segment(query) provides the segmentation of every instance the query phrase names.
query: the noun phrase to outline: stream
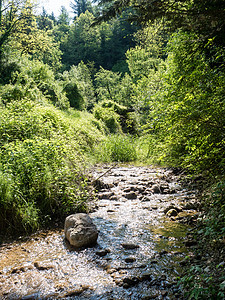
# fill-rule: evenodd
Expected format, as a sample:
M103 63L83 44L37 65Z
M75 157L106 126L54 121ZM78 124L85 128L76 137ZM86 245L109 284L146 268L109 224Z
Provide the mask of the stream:
M177 283L177 278L181 274L185 257L191 255L191 242L187 238L198 216L196 192L183 187L180 175L169 169L120 165L111 169L107 166L96 167L93 173L97 183L97 199L90 215L99 232L98 241L95 246L87 249L74 250L64 238L64 229L38 233L23 241L17 241L10 244L5 244L0 247L0 299L122 299L184 299L181 288Z

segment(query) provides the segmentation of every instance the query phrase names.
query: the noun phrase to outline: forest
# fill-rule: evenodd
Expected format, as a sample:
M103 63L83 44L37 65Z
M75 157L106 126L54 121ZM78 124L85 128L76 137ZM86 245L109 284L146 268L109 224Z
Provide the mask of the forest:
M47 13L44 8L37 14L37 3L32 0L0 0L0 230L1 239L12 234L25 234L49 227L72 212L87 212L89 199L93 197L90 182L89 169L98 163L120 162L171 167L184 171L189 180L200 182L202 208L205 212L197 232L202 240L215 241L224 248L225 220L225 90L225 2L217 0L152 1L120 0L103 0L92 3L88 0L72 0L73 20L63 5L59 17ZM225 277L223 271L219 281L225 289ZM185 283L193 289L190 276L186 276ZM212 287L212 279L199 279Z

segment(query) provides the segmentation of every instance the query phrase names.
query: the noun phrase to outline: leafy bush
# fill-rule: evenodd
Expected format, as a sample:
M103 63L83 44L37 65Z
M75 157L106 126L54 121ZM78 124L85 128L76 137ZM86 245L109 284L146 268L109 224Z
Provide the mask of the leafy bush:
M117 103L113 101L108 101L106 100L95 106L93 113L96 119L101 120L102 120L108 129L110 133L114 133L121 132L133 134L138 132L138 122L135 113L129 111L127 107L120 105Z
M96 105L93 112L94 117L98 120L101 120L105 125L109 132L110 133L122 132L121 131L121 127L119 121L119 116L114 110L112 107L105 107L101 105Z
M49 102L62 109L67 109L69 106L69 102L64 91L61 83L55 79L55 75L49 66L37 60L30 60L24 56L18 61L14 71L11 75L11 81L7 84L0 87L0 96L4 104L14 100L21 100L25 98L38 102L43 103Z
M70 105L78 109L82 109L86 108L89 110L93 108L96 99L95 98L95 93L91 76L91 71L90 73L89 67L82 62L81 62L76 66L72 66L70 70L63 73L62 78L64 82L65 88L65 90L70 101ZM69 90L67 89L69 88L68 83L74 90L74 94L70 93L68 94ZM71 91L72 93L72 88Z
M159 65L157 71L151 70L150 75L146 78L141 78L137 83L135 91L136 95L137 103L143 102L142 109L146 108L145 117L141 122L145 122L145 128L147 133L152 135L161 150L161 157L164 162L170 165L181 166L194 172L215 173L222 175L224 172L224 135L225 119L223 87L225 83L225 72L220 68L212 68L210 61L201 49L202 46L198 39L197 35L182 32L178 32L171 38L168 48L170 52L165 63ZM218 48L218 59L221 56ZM208 49L211 45L204 45Z
M85 210L88 193L87 176L84 171L85 167L84 162L87 155L91 155L95 144L102 139L102 124L91 115L85 112L77 112L70 110L63 112L51 105L45 106L24 99L20 102L13 101L0 108L0 134L2 138L0 145L0 228L2 232L10 231L19 232L34 230L57 219L61 220L69 213Z

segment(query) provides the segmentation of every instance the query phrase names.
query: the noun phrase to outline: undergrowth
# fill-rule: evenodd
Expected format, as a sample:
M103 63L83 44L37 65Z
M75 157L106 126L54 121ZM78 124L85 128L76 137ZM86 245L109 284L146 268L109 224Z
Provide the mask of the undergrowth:
M99 161L106 162L128 162L135 161L137 158L136 143L135 138L124 134L117 134L113 135L110 135L103 140L96 148L95 151L95 155Z
M207 191L205 189L202 199L202 203L204 210L201 218L199 218L198 223L193 233L195 240L199 241L197 247L193 249L194 255L197 259L190 261L185 272L179 281L185 288L187 299L216 299L221 300L225 298L225 221L225 182L222 180L210 187Z
M101 122L96 120L92 115L85 112L76 112L72 110L62 111L50 104L46 106L24 99L19 102L15 100L0 108L0 132L1 138L0 147L0 231L6 234L12 233L16 234L33 231L48 225L57 220L62 220L67 214L86 210L89 193L89 189L85 170L88 158L91 154L96 143L100 142L104 135L104 131Z

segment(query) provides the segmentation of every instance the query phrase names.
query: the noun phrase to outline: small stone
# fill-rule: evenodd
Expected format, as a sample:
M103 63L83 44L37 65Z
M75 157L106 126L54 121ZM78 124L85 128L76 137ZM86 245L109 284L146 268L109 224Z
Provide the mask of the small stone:
M143 202L147 202L151 200L151 198L147 196L145 196L140 200Z
M135 285L139 282L139 278L134 276L135 277L125 277L123 280L123 282L124 284L129 286L130 287Z
M152 259L151 264L155 264L159 262L157 260L153 260Z
M177 213L181 212L183 210L181 208L173 205L169 205L169 206L165 208L163 212L164 212L166 215L168 211L169 212L171 210L176 210Z
M125 257L125 262L128 263L132 263L136 261L136 258L132 257L127 257L126 259Z
M98 194L98 198L101 199L111 199L111 197L115 195L114 194L113 192L106 192L108 193L104 193Z
M102 249L97 251L96 250L96 255L101 256L99 257L103 257L106 256L109 252L110 254L110 250L108 249Z
M34 267L35 265L36 269L41 270L46 270L54 268L54 266L50 264L46 264L41 262L34 262Z
M147 280L145 281L152 281L152 274L149 272L145 272L141 274L141 280L143 281Z
M154 210L157 210L159 208L156 206L152 206L153 211Z
M63 296L63 297L67 297L78 296L86 290L88 289L88 286L79 286L75 288L66 292Z
M160 279L162 280L166 280L166 275L163 274Z
M114 273L118 271L114 268L108 268L107 271L108 274L113 274Z
M164 298L168 293L168 291L164 290L163 291L162 289L161 294Z
M123 243L122 246L125 250L126 249L130 250L131 249L135 249L139 248L139 245L134 244L130 243Z
M153 193L157 193L158 194L162 192L159 186L157 185L153 185L152 187L152 191Z
M137 194L134 192L129 192L131 193L124 194L124 197L130 200L135 199L137 198Z

